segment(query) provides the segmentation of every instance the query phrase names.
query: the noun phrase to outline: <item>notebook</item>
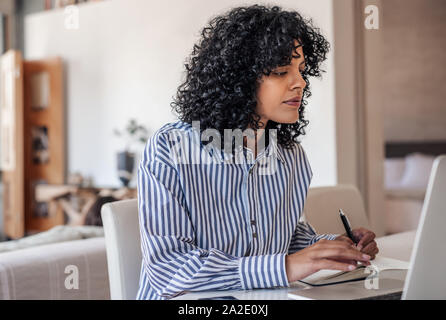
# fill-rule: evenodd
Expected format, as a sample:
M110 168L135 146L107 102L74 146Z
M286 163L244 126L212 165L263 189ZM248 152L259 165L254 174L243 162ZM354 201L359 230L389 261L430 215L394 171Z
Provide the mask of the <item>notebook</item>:
M360 265L354 270L345 272L336 270L321 270L299 281L302 283L313 286L320 286L336 284L353 281L358 281L377 276L379 272L386 270L407 270L409 267L409 262L394 259L380 256L376 256L375 260L372 260L370 266Z

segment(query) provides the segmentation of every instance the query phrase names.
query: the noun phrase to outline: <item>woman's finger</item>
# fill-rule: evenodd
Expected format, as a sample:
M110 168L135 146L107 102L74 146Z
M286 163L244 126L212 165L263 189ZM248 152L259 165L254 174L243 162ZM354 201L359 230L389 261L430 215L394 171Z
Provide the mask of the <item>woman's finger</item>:
M317 271L325 269L333 270L350 271L356 269L356 264L351 264L340 262L334 260L328 259L320 259L315 262L315 266L316 270Z
M340 259L330 259L332 260L340 262L349 264L353 265L357 265L357 261L356 260ZM370 265L370 264L369 260L368 262L360 262L365 265Z
M353 236L357 243L367 232L369 232L370 231L364 228L356 228L352 230L352 232Z
M337 236L336 240L341 241L343 241L349 243L351 245L355 244L354 243L349 237L343 235L338 237Z
M375 248L371 250L371 251L367 253L371 258L370 260L374 260L375 259L377 254L379 253L379 250L376 246Z
M339 259L360 261L362 262L369 261L371 257L370 256L350 247L344 248L338 247L336 248L323 248L315 250L314 257L316 259Z
M376 255L379 253L379 249L376 247L374 251L372 252L371 256L371 260L375 259Z
M366 253L370 255L377 247L377 245L376 241L372 240L374 241L372 241L365 246L361 251L362 252Z
M352 244L350 242L342 240L336 239L338 240L327 240L324 239L320 240L311 246L313 246L319 248L319 249L324 248L345 248L343 249L351 248Z
M358 249L361 250L369 243L374 240L375 236L376 235L372 232L370 231L366 233L365 233L357 244Z

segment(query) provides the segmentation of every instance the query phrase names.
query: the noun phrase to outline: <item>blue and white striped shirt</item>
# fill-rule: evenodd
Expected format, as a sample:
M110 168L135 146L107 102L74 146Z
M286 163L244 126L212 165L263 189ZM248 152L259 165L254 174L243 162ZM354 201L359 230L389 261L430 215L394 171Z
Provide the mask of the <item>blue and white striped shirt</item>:
M285 149L272 139L254 161L249 148L244 148L242 162L195 161L197 156L208 160L217 155L212 148L202 144L199 135L192 125L179 121L168 123L155 132L149 140L142 154L138 172L138 199L142 260L139 288L136 299L168 299L187 292L195 291L264 288L289 286L285 268L285 256L304 248L323 238L333 240L337 235L318 235L312 227L302 219L302 212L312 176L312 172L304 150L298 142L293 149ZM266 174L261 170L274 162L273 173ZM178 149L179 136L171 133L180 133L182 141Z

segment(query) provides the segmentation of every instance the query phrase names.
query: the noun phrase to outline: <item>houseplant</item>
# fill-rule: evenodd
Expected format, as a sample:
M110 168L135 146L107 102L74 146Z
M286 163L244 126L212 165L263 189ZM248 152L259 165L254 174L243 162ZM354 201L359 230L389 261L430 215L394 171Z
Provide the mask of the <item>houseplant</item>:
M144 144L147 140L149 136L149 130L144 126L140 124L134 119L130 119L126 126L124 130L120 131L121 130L114 129L114 134L119 137L123 138L125 141L125 146L123 151L117 153L117 160L118 174L119 178L125 187L127 187L132 177L133 173L135 158L135 154L131 148L134 144Z

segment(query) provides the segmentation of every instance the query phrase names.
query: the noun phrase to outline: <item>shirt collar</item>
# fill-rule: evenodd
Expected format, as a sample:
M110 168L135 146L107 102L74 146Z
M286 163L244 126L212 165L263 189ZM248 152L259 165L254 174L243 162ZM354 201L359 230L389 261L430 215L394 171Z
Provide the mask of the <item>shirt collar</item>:
M267 156L276 155L281 162L285 164L285 158L281 148L278 144L276 140L277 139L270 139L269 143L269 147L267 151Z

